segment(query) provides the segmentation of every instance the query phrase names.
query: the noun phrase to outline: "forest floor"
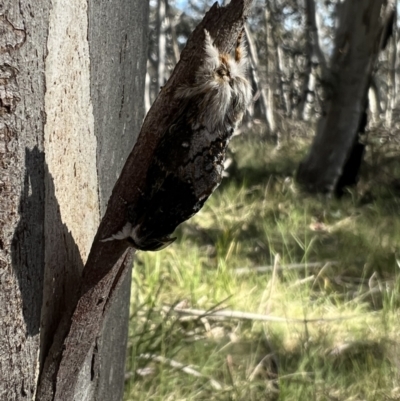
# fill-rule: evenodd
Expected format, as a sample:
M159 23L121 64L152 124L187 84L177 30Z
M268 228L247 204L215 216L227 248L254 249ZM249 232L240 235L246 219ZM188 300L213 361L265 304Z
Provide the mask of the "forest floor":
M367 158L357 190L348 191L341 200L312 197L303 193L294 182L293 175L310 142L301 138L283 144L279 150L261 139L241 136L234 139L231 145L233 162L228 171L230 175L212 196L201 211L177 230L178 241L163 251L152 253L139 252L133 273L131 319L125 397L128 401L251 400L400 400L400 155L388 140L379 139L368 148Z

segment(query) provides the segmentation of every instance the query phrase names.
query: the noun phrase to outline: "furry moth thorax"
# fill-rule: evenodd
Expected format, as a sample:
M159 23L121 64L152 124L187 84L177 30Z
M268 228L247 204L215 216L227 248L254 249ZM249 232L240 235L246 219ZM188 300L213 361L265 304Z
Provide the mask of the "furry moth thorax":
M215 46L209 32L205 30L205 39L204 50L205 54L203 62L197 71L194 85L180 88L177 92L177 98L195 98L202 96L199 100L202 107L203 114L208 114L204 122L209 131L213 131L221 124L228 121L236 127L240 123L252 97L251 88L250 84L246 77L248 64L247 57L247 52L243 43L243 30L239 35L233 58L230 54L219 52L218 48Z
M118 240L126 240L136 249L151 251L162 249L172 243L176 239L170 237L177 226L199 211L207 199L221 182L223 174L226 148L235 129L240 122L251 100L251 87L246 77L247 61L246 51L242 42L242 34L239 35L234 56L219 52L208 32L205 30L204 57L201 65L197 70L193 84L177 88L175 96L181 106L174 120L165 130L155 150L153 159L149 167L144 188L138 189L141 195L137 204L127 204L127 221L122 229L103 241Z

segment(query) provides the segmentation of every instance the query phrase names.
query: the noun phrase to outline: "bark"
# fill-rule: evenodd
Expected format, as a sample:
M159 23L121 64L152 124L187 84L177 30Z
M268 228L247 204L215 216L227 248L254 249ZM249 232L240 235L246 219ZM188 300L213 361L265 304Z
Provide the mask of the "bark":
M342 173L345 164L350 154L356 139L365 104L372 73L380 47L383 30L387 19L386 13L389 6L389 0L345 0L339 16L339 24L335 40L335 49L331 63L332 67L331 75L330 94L326 101L325 109L326 113L319 121L316 136L306 159L300 164L297 177L299 182L311 192L332 193Z
M48 21L48 2L43 1L37 6L11 0L2 2L0 21L0 220L0 278L1 282L0 303L0 398L7 401L22 400L32 400L35 394L37 377L39 373L38 356L40 345L40 318L42 302L44 267L44 203L45 192L44 183L45 170L44 161L44 139L43 130L45 119L44 96L45 92L44 61L46 50L45 40Z
M121 0L112 5L95 2L89 4L75 0L42 0L38 2L23 2L7 1L2 3L0 50L0 275L1 283L0 306L0 400L53 400L57 377L46 375L47 357L53 341L57 342L56 330L67 332L68 320L80 296L79 289L83 267L112 188L125 160L137 137L143 114L142 100L146 57L146 35L148 7L145 2ZM87 363L75 372L78 384L73 390L75 400L121 400L123 391L125 354L127 337L130 280L128 270L118 295L107 303L108 313L96 339L92 342L95 358L88 354ZM38 391L38 379L41 371L43 387Z
M177 87L183 83L193 82L196 69L201 61L205 28L216 39L215 43L221 51L228 51L232 49L242 28L251 4L252 0L234 0L226 7L219 7L216 3L210 10L192 34L170 79L164 87L147 115L137 142L126 163L114 188L104 217L97 232L83 273L78 302L72 316L65 316L54 338L54 342L47 358L42 377L42 388L54 392L54 400L70 401L74 399L78 389L84 390L79 373L88 361L96 368L98 361L97 354L98 338L108 310L112 307L113 298L117 296L131 264L132 252L126 241L100 242L120 230L126 223L126 204L136 206L140 196L138 189L144 185L148 168L152 161L154 151L163 134L166 127L170 126L179 110L179 101L174 100L174 93Z

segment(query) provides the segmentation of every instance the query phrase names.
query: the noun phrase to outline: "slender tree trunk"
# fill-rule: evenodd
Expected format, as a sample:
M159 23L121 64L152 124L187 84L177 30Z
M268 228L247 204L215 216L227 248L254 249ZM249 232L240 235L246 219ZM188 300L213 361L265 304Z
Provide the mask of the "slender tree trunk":
M124 161L137 138L143 115L143 92L146 57L148 5L140 0L108 2L69 0L42 0L35 2L5 1L2 5L0 47L0 258L0 399L9 401L20 400L53 400L57 385L56 378L46 368L56 362L49 357L53 345L59 341L55 333L68 331L68 316L72 313L78 299L82 270L112 189ZM67 373L79 375L78 384L73 390L75 400L122 400L130 291L129 269L118 293L109 304L104 322L82 366L76 371Z
M164 86L166 74L165 72L166 58L166 0L158 0L157 17L157 39L158 43L157 50L157 77L158 91Z
M356 139L360 123L364 110L372 73L381 44L383 29L387 21L387 14L388 8L392 7L388 0L345 0L339 18L339 24L335 41L335 48L332 60L330 93L325 107L326 113L319 122L315 139L308 155L301 164L298 171L298 181L304 185L309 191L327 193L333 192Z
M368 94L368 98L371 118L372 118L372 123L375 124L380 120L380 116L382 112L381 101L380 93L378 85L375 77L372 77L371 82L371 83Z
M176 30L176 24L177 26L179 19L180 21L180 16L179 14L175 15L172 15L171 9L169 6L169 4L167 0L168 19L168 26L171 38L171 43L173 59L174 65L176 65L180 59L180 55Z
M149 71L150 62L148 60L147 62L147 68L145 82L145 93L144 97L145 107L145 113L146 115L151 106L151 79Z
M252 80L256 87L259 92L259 98L261 114L265 119L267 123L268 129L271 132L271 123L268 118L269 113L268 108L267 95L264 86L260 80L260 75L258 71L259 66L259 62L257 50L252 36L247 26L245 26L245 30L247 42L248 51L250 58L250 73L252 77Z
M288 118L292 118L293 111L291 95L291 83L288 78L290 76L290 72L289 63L285 61L284 53L281 46L278 45L277 53L278 55L278 60L279 68L281 72L281 79L280 77L281 83L283 96L283 100L285 105L286 115Z
M270 129L270 134L280 136L277 132L277 128L275 116L274 112L276 109L274 94L276 86L275 80L276 78L276 47L274 42L273 33L273 29L271 19L271 11L267 0L265 11L265 24L267 40L267 70L266 74L267 78L267 119ZM279 143L279 137L278 140Z
M388 87L387 101L386 112L385 125L388 130L392 127L393 114L396 106L396 101L397 93L396 95L397 83L396 69L397 57L397 13L395 10L393 13L393 21L389 23L392 25L389 28L388 37L385 42L388 54L388 79L387 77Z
M304 72L305 76L301 98L298 108L298 115L305 120L309 120L314 107L316 82L316 64L318 65L321 77L321 82L327 82L329 73L325 56L321 48L319 38L316 12L315 1L313 0L305 0L306 33L307 42L306 45L306 52L305 56L306 60L306 68Z

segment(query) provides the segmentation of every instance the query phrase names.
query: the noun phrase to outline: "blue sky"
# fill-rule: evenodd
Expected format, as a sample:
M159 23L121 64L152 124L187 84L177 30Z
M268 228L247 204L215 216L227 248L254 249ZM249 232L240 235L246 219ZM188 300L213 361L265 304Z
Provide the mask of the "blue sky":
M186 8L187 2L187 0L176 0L176 7L182 10Z
M175 0L175 5L178 9L185 10L187 6L188 0ZM221 5L222 1L223 0L215 0L211 3L213 4L216 1L218 1ZM204 0L200 0L204 3L206 1Z

